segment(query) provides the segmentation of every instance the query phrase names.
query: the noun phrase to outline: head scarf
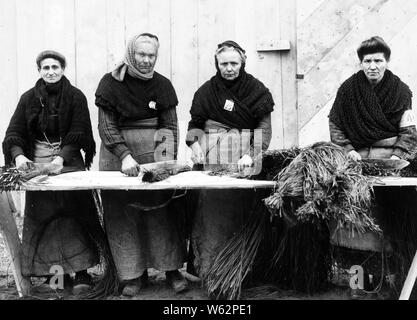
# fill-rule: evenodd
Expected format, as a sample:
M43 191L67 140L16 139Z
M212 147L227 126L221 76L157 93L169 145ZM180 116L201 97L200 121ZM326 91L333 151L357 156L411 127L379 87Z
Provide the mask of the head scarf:
M147 33L143 33L134 36L129 40L126 49L124 60L118 64L112 72L112 77L119 81L123 81L127 71L132 77L138 78L144 80L150 80L153 76L154 70L150 71L151 72L145 74L141 72L136 66L135 53L135 48L138 43L151 43L155 48L157 54L159 47L159 42L158 38L154 35Z

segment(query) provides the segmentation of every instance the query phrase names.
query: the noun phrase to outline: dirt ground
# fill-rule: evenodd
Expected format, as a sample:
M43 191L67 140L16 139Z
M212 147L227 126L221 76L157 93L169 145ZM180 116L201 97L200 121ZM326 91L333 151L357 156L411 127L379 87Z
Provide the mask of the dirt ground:
M243 290L241 300L353 300L382 300L393 299L392 293L389 289L383 290L377 294L365 294L352 296L352 292L348 285L348 279L345 274L339 274L337 278L333 279L332 284L327 291L317 294L311 296L289 290L285 290L269 285L265 285L254 288L250 288ZM32 293L30 297L23 298L19 298L12 275L11 262L10 258L5 247L4 241L0 232L0 300L15 300L19 299L42 300L70 300L79 299L69 290L53 290L46 284L41 284L46 278L32 278ZM120 295L107 297L106 299L113 300L205 300L209 299L206 291L202 286L198 279L187 274L185 266L181 271L185 277L189 280L189 290L181 294L177 294L170 288L166 285L164 273L151 269L149 271L149 285L141 290L139 295L132 298L128 298ZM100 273L99 268L89 269L89 273L98 277ZM17 215L16 220L19 231L21 230L23 218Z
M340 285L332 284L327 291L313 295L308 295L288 290L283 290L273 286L267 285L247 289L243 290L241 299L244 300L385 300L392 299L389 291L384 290L377 294L365 294L353 296L351 291L346 284ZM120 295L106 297L105 300L210 300L200 282L189 281L189 290L181 294L177 294L170 288L166 285L164 273L151 269L149 271L149 285L140 291L139 295L131 298ZM23 298L19 298L12 275L7 275L0 272L0 300L16 300L20 299L31 300L76 300L80 299L69 290L53 290L46 284L42 284L43 278L37 279L33 279L32 293L30 297ZM181 272L188 278L188 274L182 268Z

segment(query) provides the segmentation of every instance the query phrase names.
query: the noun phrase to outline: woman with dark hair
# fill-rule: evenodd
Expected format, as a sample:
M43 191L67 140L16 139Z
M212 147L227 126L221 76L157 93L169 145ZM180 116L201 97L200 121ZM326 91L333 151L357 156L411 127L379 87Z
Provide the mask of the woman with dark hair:
M3 150L6 164L15 164L18 169L27 170L34 166L33 163L53 163L56 173L68 171L81 171L90 167L95 153L95 144L92 133L89 111L86 98L82 92L73 86L65 76L66 59L62 54L50 50L39 53L36 61L40 77L33 88L23 94L12 117L3 142ZM70 285L73 279L68 275L75 272L74 289L91 284L91 279L86 270L99 262L98 248L95 242L101 229L92 194L87 191L60 191L54 192L32 191L26 193L26 201L22 243L23 261L22 272L24 276L43 277L51 275L51 267L56 266L61 267L65 274L65 286ZM81 149L85 152L85 162L82 156Z
M417 150L417 137L412 106L412 93L408 86L387 68L390 60L391 50L381 37L372 37L361 44L357 51L360 62L361 70L344 82L339 89L329 116L329 121L331 141L345 148L352 158L358 160L365 158L413 159Z
M274 103L271 93L263 83L245 71L246 56L245 50L233 41L226 41L218 45L215 55L215 63L217 74L201 86L194 95L190 112L192 116L188 126L187 144L192 150L192 159L195 163L204 164L205 171L221 167L240 170L253 166L255 156L263 150L268 149L272 134L271 119ZM253 190L232 190L204 190L198 191L198 199L193 219L191 237L191 245L194 256L194 266L198 275L204 278L220 250L246 222L256 194Z
M369 159L414 160L417 150L417 137L416 126L412 109L412 93L409 87L387 68L391 55L391 50L381 37L373 37L362 42L357 51L360 63L361 70L354 74L341 85L337 93L335 101L329 115L329 122L331 141L343 147L352 159L356 160ZM362 261L368 261L369 255L365 252L370 251L382 252L394 258L390 260L400 266L409 254L402 254L409 248L414 248L410 251L415 253L417 246L416 240L408 240L413 238L417 229L417 219L413 218L416 206L416 192L414 187L392 187L388 188L375 188L375 207L372 211L373 216L381 227L383 234L378 234L371 232L353 234L346 229L338 227L334 229L332 240L334 244L355 250L346 254L355 256L350 265L358 264ZM375 269L366 265L366 271L377 275L381 274L380 266ZM389 273L388 266L384 264L384 269ZM399 271L405 264L394 270Z

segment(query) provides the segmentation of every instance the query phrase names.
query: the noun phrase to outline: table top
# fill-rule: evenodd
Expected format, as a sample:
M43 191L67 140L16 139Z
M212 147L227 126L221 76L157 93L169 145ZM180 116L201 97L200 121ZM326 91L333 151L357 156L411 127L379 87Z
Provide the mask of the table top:
M33 191L49 191L82 190L96 189L107 190L153 190L176 189L245 189L272 188L276 185L274 181L264 181L241 179L234 178L226 176L211 176L206 173L198 171L194 171L184 172L170 177L162 181L153 183L146 183L141 181L141 176L137 177L129 177L118 171L80 171L76 172L66 173L55 176L48 176L44 181L35 183L36 178L26 183L22 186L22 190Z
M194 171L184 172L170 177L162 181L153 183L146 183L141 181L141 176L137 177L129 177L118 171L80 171L76 172L66 173L60 175L44 177L45 179L40 182L36 182L36 178L22 186L22 190L33 191L49 191L82 190L98 189L107 190L153 190L176 189L255 189L274 188L277 184L273 181L266 181L242 179L234 178L226 176L210 176L206 172ZM374 183L375 187L416 186L417 186L417 178L405 177L377 177Z

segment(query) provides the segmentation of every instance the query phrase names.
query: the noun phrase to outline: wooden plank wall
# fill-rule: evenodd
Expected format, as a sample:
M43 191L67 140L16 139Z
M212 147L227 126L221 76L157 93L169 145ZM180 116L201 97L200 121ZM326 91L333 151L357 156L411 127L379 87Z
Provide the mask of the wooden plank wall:
M88 100L96 142L100 143L97 128L97 109L94 104L94 93L101 77L112 68L123 56L127 40L136 32L150 32L159 35L161 45L156 70L171 79L179 97L178 112L182 140L185 137L191 103L194 92L215 73L214 52L218 43L232 38L248 51L247 71L263 81L273 94L276 104L276 110L273 115L273 139L271 147L276 148L297 144L298 137L296 104L295 75L296 34L295 29L295 1L275 0L88 0L0 0L0 39L3 47L0 53L0 62L3 73L1 80L0 109L3 115L0 120L0 139L3 139L6 128L20 95L33 86L38 77L35 61L36 54L45 49L54 49L61 52L67 57L68 63L66 74L70 81L84 92ZM256 46L259 38L284 39L292 41L292 50L288 52L257 52ZM183 140L180 146L180 157L184 158L190 153ZM97 158L92 168L97 168Z
M347 0L343 1L335 0L298 0L298 8L304 8L298 11L298 73L304 75L304 79L298 81L300 145L306 145L323 140L329 140L328 123L327 117L340 84L359 69L356 53L356 49L363 40L375 35L381 35L391 47L392 53L389 68L407 83L416 94L417 90L417 66L409 60L416 51L417 47L415 32L417 24L417 8L415 0Z

